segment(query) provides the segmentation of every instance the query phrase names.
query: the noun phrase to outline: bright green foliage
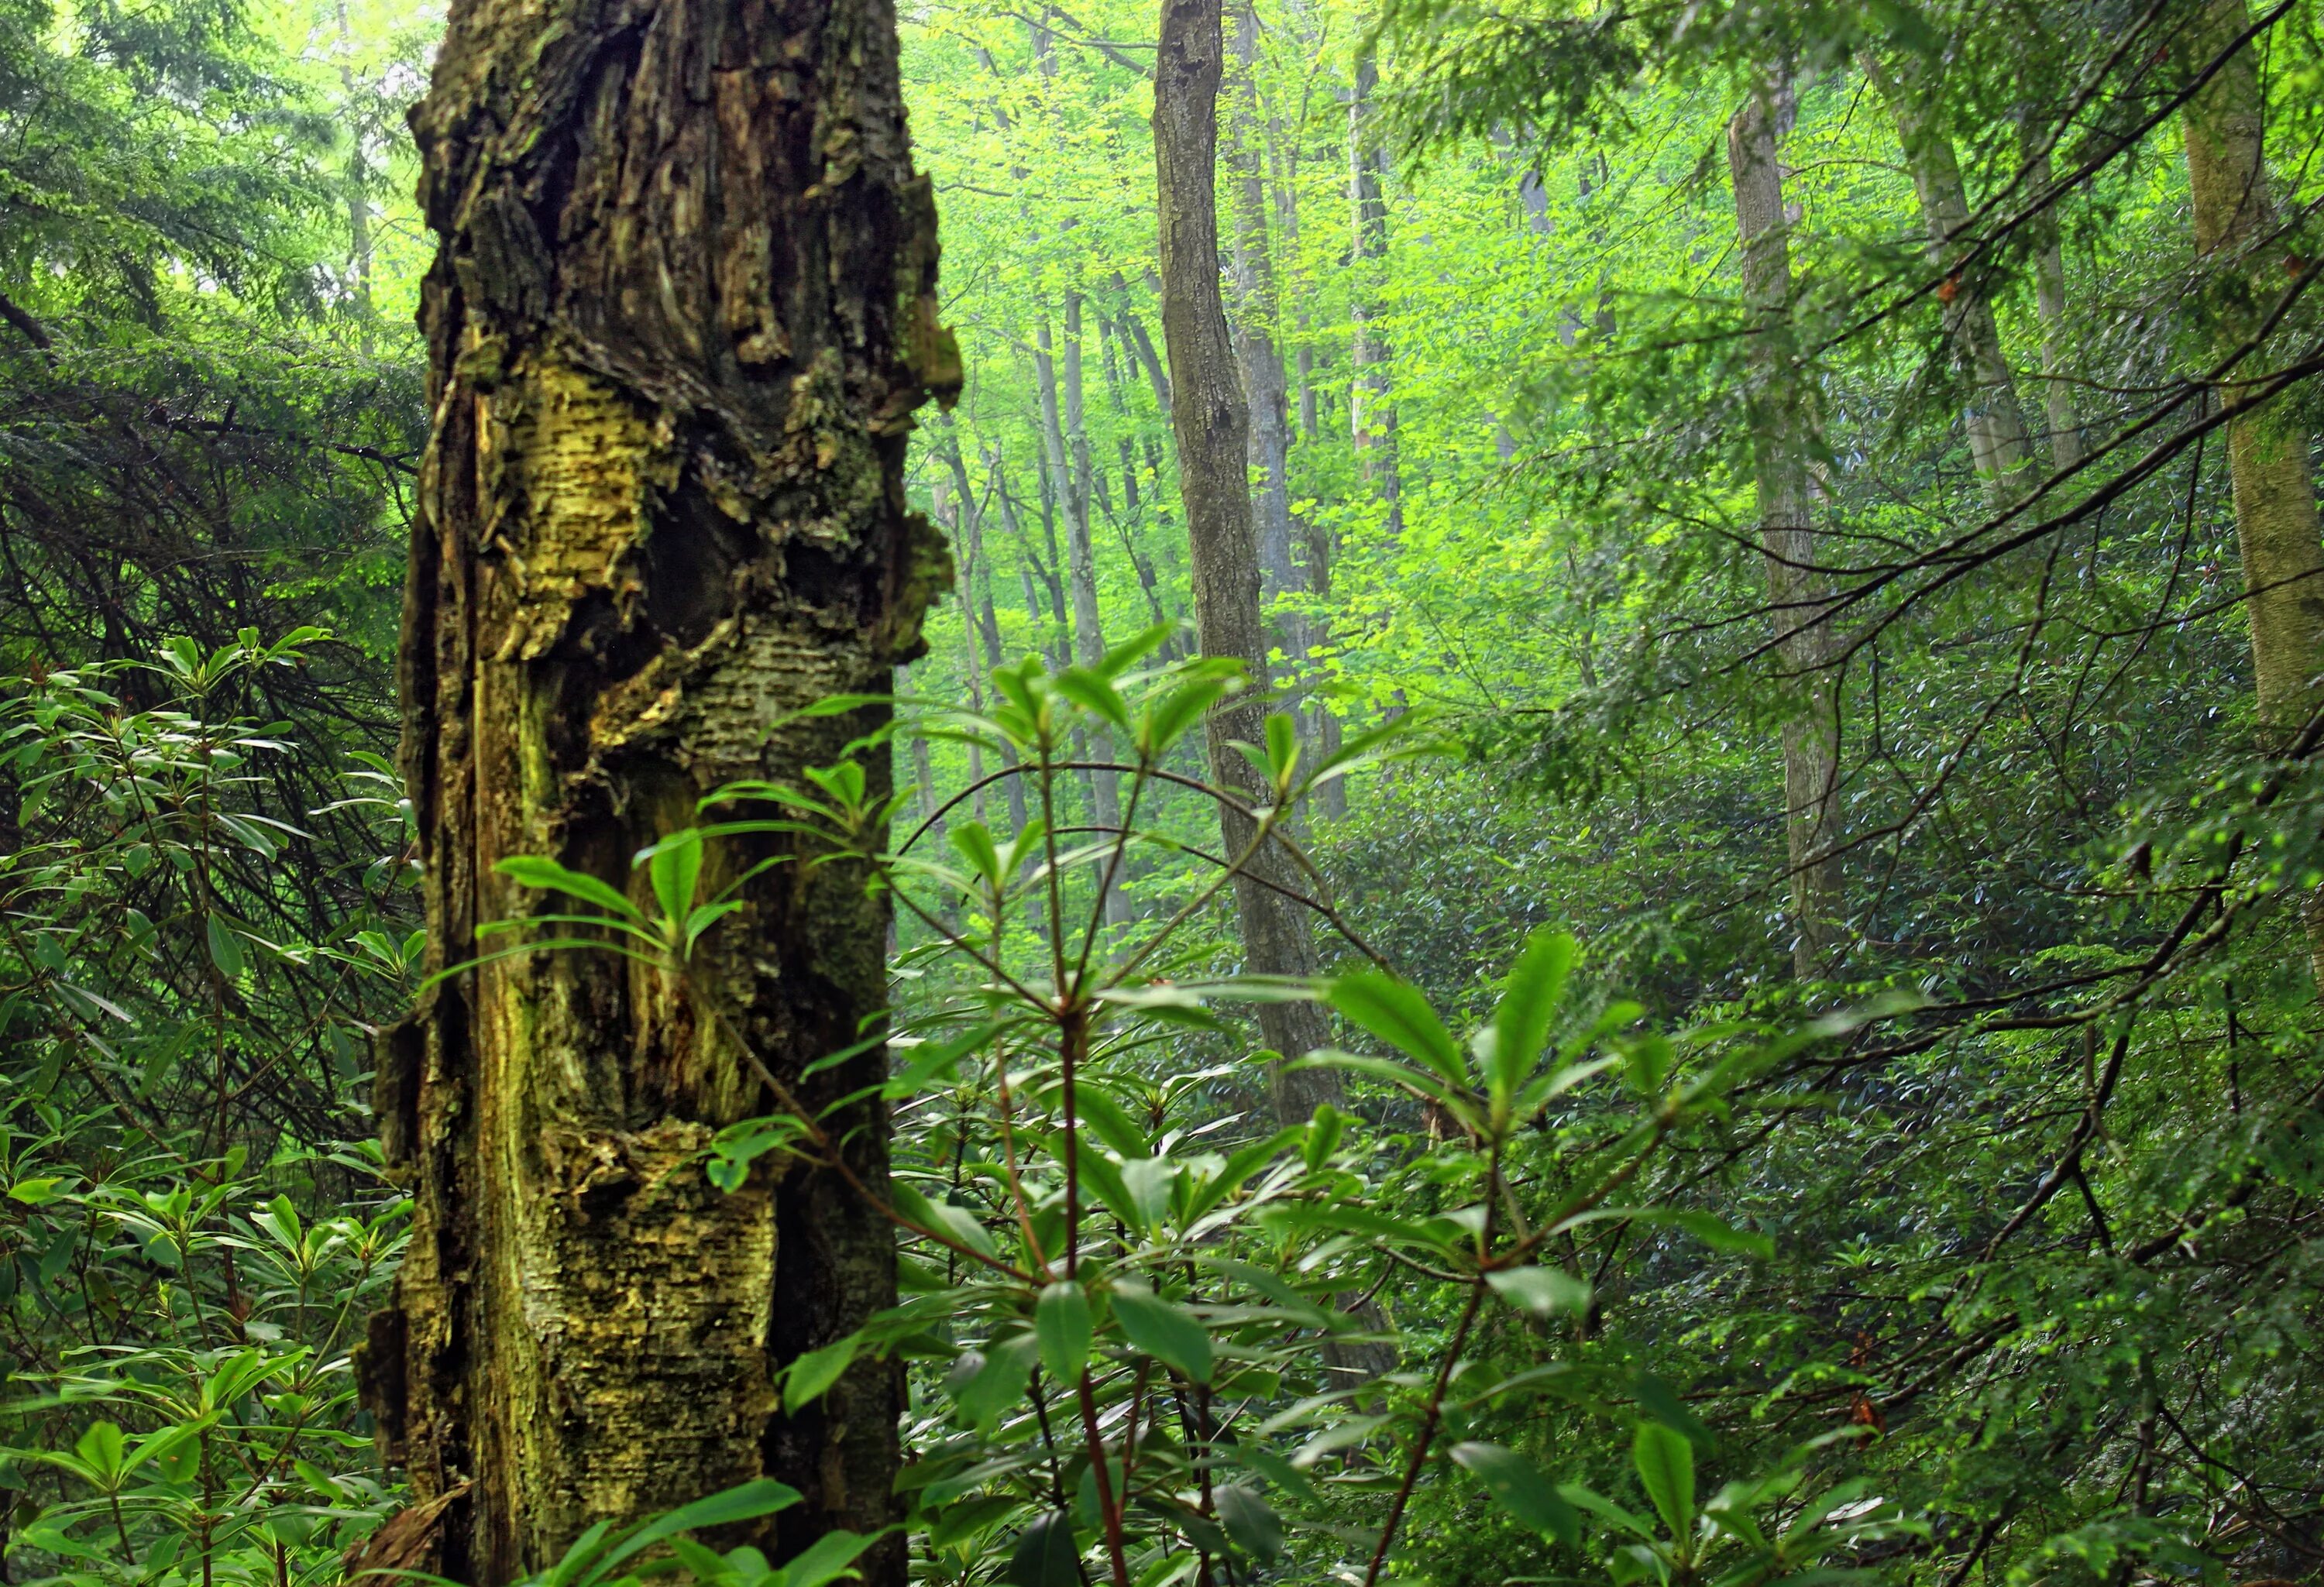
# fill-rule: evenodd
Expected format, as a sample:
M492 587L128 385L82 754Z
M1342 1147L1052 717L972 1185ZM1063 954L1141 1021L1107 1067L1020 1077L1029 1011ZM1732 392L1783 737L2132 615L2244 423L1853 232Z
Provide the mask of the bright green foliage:
M0 1318L13 1358L4 1476L22 1507L12 1546L74 1581L309 1580L385 1511L392 1490L356 1430L349 1357L400 1250L401 1202L381 1184L351 1089L367 1068L365 1022L404 993L418 945L401 923L361 901L391 897L399 879L391 859L342 880L299 876L317 842L271 808L281 784L269 764L300 753L266 724L211 714L254 672L297 666L311 631L267 645L253 635L217 650L173 642L152 663L11 679L0 696L0 764L5 767L12 844L0 860L0 1026L9 1059L0 1101L0 1167L13 1213L0 1237ZM347 764L351 798L321 817L390 847L402 837L392 779L358 761ZM124 709L134 693L161 700L152 709Z
M1253 745L1325 953L1320 985L1242 975L1200 725L1237 679L1197 660L1153 281L1150 5L1095 6L908 8L900 19L918 155L936 179L967 391L916 440L915 498L952 537L961 583L903 678L892 802L866 759L797 788L739 787L612 880L542 855L507 867L540 901L487 951L622 954L678 979L728 909L701 884L707 845L760 832L871 860L899 913L890 1075L904 1304L865 1333L781 1366L786 1412L804 1411L864 1354L908 1362L910 1554L923 1581L1757 1583L1858 1570L1926 1587L2314 1578L2323 1499L2318 1009L2292 906L2324 878L2315 755L2257 746L2220 405L2273 370L2299 423L2317 429L2319 42L2312 6L2253 9L2283 286L2251 360L2221 372L2216 335L2253 289L2192 247L2180 129L2197 6L1263 1L1222 95L1222 258L1237 328L1270 334L1286 370L1290 570L1265 570L1279 710ZM0 264L1 643L12 675L0 723L5 1307L21 1404L7 1414L19 1577L314 1579L392 1495L350 1419L340 1346L392 1258L393 1212L356 1148L364 1033L410 992L385 706L405 489L426 426L409 314L423 255L400 125L439 16L394 1L253 11L171 4L0 9ZM1809 492L1837 614L1840 946L1821 983L1792 977L1781 750L1809 694L1773 653L1751 417L1770 345L1812 393ZM1777 74L1792 298L1770 324L1743 304L1726 124ZM1949 322L1965 292L1988 300L2035 462L2011 493L1976 469ZM1868 59L1927 70L1973 222L1939 262ZM770 1154L823 1155L825 1126L769 1085L767 1112L719 1133L702 1171L732 1191ZM1350 433L1360 317L1397 414L1397 511ZM710 1553L660 1532L694 1575L807 1587L864 1539L781 1564ZM1248 1010L1265 998L1322 999L1336 1049L1259 1054ZM1331 1069L1347 1091L1308 1121L1268 1116L1267 1064ZM565 1580L660 1567L605 1532L575 1555ZM1252 292L1242 171L1253 171L1275 298ZM1076 496L1101 636L1074 613ZM1097 830L1102 752L1135 838ZM1376 249L1360 235L1351 171L1379 186ZM1078 311L1083 398L1074 433L1068 319Z

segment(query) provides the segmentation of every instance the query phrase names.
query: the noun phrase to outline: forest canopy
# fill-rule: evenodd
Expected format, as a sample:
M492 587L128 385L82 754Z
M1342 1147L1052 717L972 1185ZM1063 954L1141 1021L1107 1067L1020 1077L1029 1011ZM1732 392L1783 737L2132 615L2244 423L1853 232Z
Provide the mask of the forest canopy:
M1619 1587L2306 1582L2324 1573L2324 557L2315 443L2324 411L2324 12L2307 1L904 0L0 0L0 1581L165 1587L387 1580L618 1587L669 1573L734 1586L1602 1582Z

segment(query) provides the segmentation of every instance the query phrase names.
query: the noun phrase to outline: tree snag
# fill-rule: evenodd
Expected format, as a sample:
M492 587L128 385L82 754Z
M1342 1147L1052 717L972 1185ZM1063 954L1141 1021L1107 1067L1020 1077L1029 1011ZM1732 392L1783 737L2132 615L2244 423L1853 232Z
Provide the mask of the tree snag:
M922 614L950 577L941 536L905 507L900 471L913 410L958 385L957 351L936 320L935 205L911 165L887 0L456 0L429 95L414 112L424 213L441 242L423 293L434 420L411 549L402 644L403 770L417 817L432 973L477 957L479 925L549 907L493 871L504 857L543 854L646 900L633 854L696 818L696 800L738 777L793 781L881 720L879 711L790 722L798 709L835 692L886 690L893 665L919 652ZM769 1154L732 1195L706 1183L698 1154L720 1126L774 1109L736 1037L815 1106L885 1073L879 1048L802 1083L804 1066L853 1043L882 1008L887 909L854 866L772 865L677 978L604 952L563 950L509 955L439 981L382 1044L378 1110L387 1157L415 1198L412 1241L392 1306L373 1321L364 1375L389 1455L410 1473L415 1506L440 1505L424 1568L490 1587L549 1564L593 1521L632 1519L762 1475L801 1490L805 1504L734 1532L781 1559L830 1527L875 1530L891 1520L899 1388L891 1368L863 1362L796 1418L781 1414L775 1373L893 1300L891 1232L836 1176ZM868 1106L837 1122L858 1177L885 1184L884 1121ZM778 838L712 845L710 888L783 851ZM893 1538L864 1561L870 1581L900 1583L904 1552Z

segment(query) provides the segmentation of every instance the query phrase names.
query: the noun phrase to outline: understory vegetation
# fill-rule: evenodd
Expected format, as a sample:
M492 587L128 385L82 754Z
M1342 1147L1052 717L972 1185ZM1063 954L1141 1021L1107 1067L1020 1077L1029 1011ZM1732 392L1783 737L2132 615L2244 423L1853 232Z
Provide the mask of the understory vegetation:
M415 999L529 964L604 1002L665 1001L740 1079L672 1174L714 1210L817 1175L893 1228L894 1291L862 1328L761 1361L768 1445L807 1434L843 1380L902 1385L889 1529L785 1531L802 1493L769 1478L657 1515L613 1507L531 1580L582 1587L672 1571L735 1586L1388 1583L2284 1583L2324 1573L2324 567L2312 458L2324 373L2324 12L2306 0L1821 4L1230 0L1219 23L1214 254L1247 426L1246 541L1205 543L1181 302L1156 237L1185 198L1154 179L1168 64L1153 5L933 0L897 13L915 156L934 186L959 396L918 416L903 475L943 588L893 685L783 713L761 737L840 722L846 752L796 778L721 779L636 853L506 853L471 958L430 945L401 719L435 664L398 620L462 347L429 348L411 317L462 290L410 195L422 160L405 126L447 18L422 0L0 0L0 1582L298 1587L437 1566L383 1397L402 1346L378 1325L412 1231L414 1171L376 1073ZM719 1001L750 891L835 872L890 909L885 1010L802 1068ZM1225 586L1257 590L1264 668L1221 639Z

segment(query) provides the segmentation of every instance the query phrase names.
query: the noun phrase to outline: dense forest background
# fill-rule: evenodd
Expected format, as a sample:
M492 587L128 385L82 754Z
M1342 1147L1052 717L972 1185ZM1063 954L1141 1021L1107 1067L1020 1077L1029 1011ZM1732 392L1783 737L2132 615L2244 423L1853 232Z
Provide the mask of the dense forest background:
M1208 704L1157 272L1153 8L989 4L899 13L911 131L942 219L942 300L966 383L913 438L908 485L952 556L892 739L894 1102L907 1299L881 1326L786 1369L789 1410L866 1352L910 1362L900 1520L923 1581L1766 1581L1855 1568L1932 1582L2312 1580L2324 1564L2319 1280L2324 596L2313 479L2324 15L2310 4L1473 5L1445 0L1231 2L1217 111L1219 267L1250 422L1249 492L1276 713L1250 798L1296 841L1301 962L1261 962L1250 902L1219 885L1220 816L1198 741L1137 712ZM405 108L425 89L440 7L0 0L0 1296L10 1580L322 1582L398 1503L350 1353L393 1272L410 1204L374 1141L372 1042L419 991L423 948L396 745L399 609L430 416L415 310L429 260ZM1098 1103L1021 1150L1011 1110L1050 1105L994 987L1061 955L1076 926L1123 977ZM1084 1371L1093 1328L1034 1281L1051 1172L1102 1172L1111 1239L1186 1289L1112 1303L1077 1464L1039 1387ZM706 1154L723 1191L804 1137L761 1120ZM825 786L838 826L878 804L880 776Z

